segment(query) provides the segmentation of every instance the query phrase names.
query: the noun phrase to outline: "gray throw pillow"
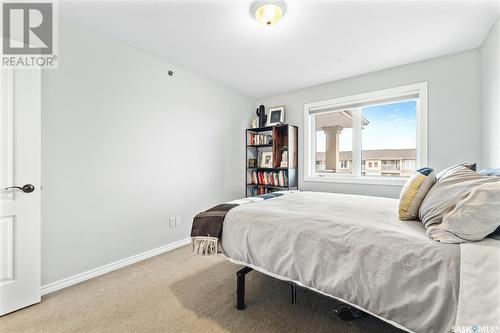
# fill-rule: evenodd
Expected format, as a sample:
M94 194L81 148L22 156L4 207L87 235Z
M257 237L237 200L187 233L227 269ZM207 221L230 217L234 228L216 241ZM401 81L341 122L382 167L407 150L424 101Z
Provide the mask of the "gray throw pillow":
M499 177L484 176L477 173L462 165L458 165L448 169L441 176L427 194L420 207L419 212L419 217L426 229L426 233L429 237L433 227L442 223L444 216L452 211L458 203L470 194L474 189L483 184L487 183L500 181Z
M458 203L452 211L446 214L443 218L443 222L429 227L427 231L429 236L434 240L445 243L458 243L480 241L496 230L500 225L500 182L489 182L481 185L477 187L467 196Z
M476 163L462 163L460 164L454 165L443 170L436 175L436 179L440 179L441 178L450 172L462 166L463 166L473 171L477 171L476 168L477 167Z

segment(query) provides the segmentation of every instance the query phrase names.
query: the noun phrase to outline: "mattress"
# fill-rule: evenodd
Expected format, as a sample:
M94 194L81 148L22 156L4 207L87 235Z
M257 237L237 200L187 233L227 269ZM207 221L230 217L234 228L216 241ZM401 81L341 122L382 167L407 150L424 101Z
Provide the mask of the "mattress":
M455 323L459 296L460 258L460 246L456 244L440 244L426 237L422 223L417 221L400 221L397 216L399 200L386 198L315 192L295 192L280 197L239 206L229 211L225 218L221 243L225 257L236 262L244 263L278 277L282 277L359 307L403 329L418 332L448 332Z

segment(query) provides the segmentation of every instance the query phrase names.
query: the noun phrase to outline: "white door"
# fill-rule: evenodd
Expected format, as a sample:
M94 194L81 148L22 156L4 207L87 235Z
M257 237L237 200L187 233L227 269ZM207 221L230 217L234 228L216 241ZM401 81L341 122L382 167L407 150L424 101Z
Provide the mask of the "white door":
M1 150L0 157L0 316L40 301L41 266L41 197L40 193L41 147L41 111L40 71L31 69L20 70L0 69L0 146ZM21 188L5 189L14 185Z

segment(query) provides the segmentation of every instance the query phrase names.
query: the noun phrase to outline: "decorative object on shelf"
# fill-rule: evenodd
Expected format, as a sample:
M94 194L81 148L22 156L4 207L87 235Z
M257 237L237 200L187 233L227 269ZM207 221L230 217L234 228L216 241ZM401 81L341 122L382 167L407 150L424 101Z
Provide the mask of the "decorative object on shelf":
M286 150L285 149L282 153L282 155L280 165L281 168L287 168L288 166L288 151Z
M275 106L277 107L273 107L269 108L267 120L267 126L272 126L284 123L285 119L285 106Z
M259 119L258 117L253 119L251 124L251 128L258 128L259 126Z
M265 168L271 168L273 167L273 163L272 152L262 152L261 159L260 167Z
M257 166L257 159L255 158L249 158L248 161L248 168L256 168Z
M267 116L265 112L265 107L264 105L260 105L258 109L256 110L256 114L259 118L259 127L261 128L266 126L266 121L268 117Z

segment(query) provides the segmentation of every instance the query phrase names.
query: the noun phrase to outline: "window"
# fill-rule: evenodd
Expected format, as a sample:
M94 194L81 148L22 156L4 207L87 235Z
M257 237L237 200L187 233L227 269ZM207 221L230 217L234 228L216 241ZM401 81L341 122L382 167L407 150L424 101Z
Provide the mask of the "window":
M427 161L427 82L416 84L312 103L305 105L305 143L305 181L314 181L347 182L382 184L390 182L400 184L419 167L426 165Z
M342 165L340 161L346 161L351 158L342 152L352 151L352 116L347 112L342 111L340 112L334 112L318 115L315 119L316 147L316 173L337 173L350 174L349 170L340 170L348 167Z
M379 170L379 163L374 161L374 170L370 173L365 175L378 176L382 175L385 176L404 177L415 173L417 126L416 125L417 103L417 99L413 98L406 100L389 102L361 108L362 117L368 120L369 124L362 129L362 159L369 158L380 158L382 166ZM408 164L408 168L402 169L398 168L400 163L412 163L413 167Z

